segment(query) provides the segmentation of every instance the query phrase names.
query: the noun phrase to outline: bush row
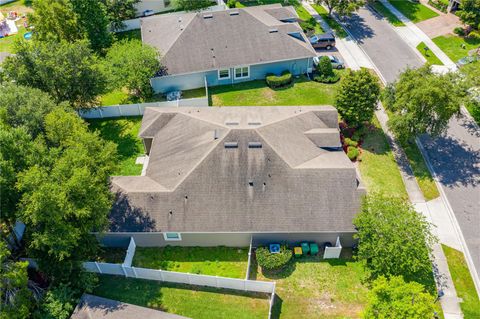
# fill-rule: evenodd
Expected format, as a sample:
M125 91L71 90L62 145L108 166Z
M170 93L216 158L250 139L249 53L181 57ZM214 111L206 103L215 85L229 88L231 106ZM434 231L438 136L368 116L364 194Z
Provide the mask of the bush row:
M267 247L260 247L256 249L256 258L259 266L267 270L280 270L291 260L292 256L292 251L285 245L281 245L280 252L276 253L271 253Z
M266 77L266 82L269 87L274 88L282 87L288 85L292 82L293 78L291 73L287 70L282 72L280 76L275 76L277 75L269 73Z
M339 81L340 80L340 76L336 73L335 72L331 75L325 75L321 74L314 76L314 81L322 83L335 83Z

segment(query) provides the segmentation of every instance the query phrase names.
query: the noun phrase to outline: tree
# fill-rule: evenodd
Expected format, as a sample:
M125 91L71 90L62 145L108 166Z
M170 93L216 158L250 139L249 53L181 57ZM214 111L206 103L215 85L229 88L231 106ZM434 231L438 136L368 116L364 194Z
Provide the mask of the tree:
M109 20L107 14L107 10L104 4L99 0L84 0L80 1L76 0L70 0L74 11L78 17L77 19L80 29L84 31L91 44L91 48L95 51L100 52L110 46L112 41L112 37L109 31Z
M362 317L365 319L388 318L401 318L418 319L433 318L434 310L434 297L425 291L424 287L420 284L416 282L412 282L406 283L402 277L395 276L388 279L382 276L373 282L369 297L369 301Z
M473 28L478 30L480 27L480 0L462 0L461 5L461 10L457 11L461 21L467 25L471 26Z
M340 17L349 16L358 9L366 3L361 0L315 0L317 5L322 5L322 3L326 5L328 9L328 15L331 16L334 9Z
M107 8L107 13L113 29L118 31L123 30L125 26L123 22L125 20L134 18L136 14L136 10L135 5L141 1L139 0L102 0Z
M114 172L116 160L116 146L110 142L105 142L95 133L89 132L86 123L74 113L67 112L58 108L45 117L45 132L43 154L40 155L43 160L39 163L34 163L26 170L19 174L17 186L23 194L19 206L19 218L27 225L30 241L28 245L29 255L37 259L40 269L55 283L77 281L81 268L81 263L94 253L97 246L96 239L91 235L91 231L103 231L107 223L107 218L112 202L112 195L109 189L108 177Z
M316 69L319 74L323 76L331 76L334 74L332 64L329 57L327 56L322 56L320 59Z
M477 62L466 65L459 69L460 75L458 80L463 89L465 93L465 105L470 113L475 118L477 122L480 122L480 77L477 75L480 74L480 62Z
M112 85L118 88L126 87L135 96L139 98L145 98L152 94L152 89L150 83L150 78L154 76L156 72L160 70L159 55L155 48L149 46L144 44L138 40L123 40L113 45L108 52L106 58L111 77L110 81Z
M33 296L31 292L28 288L28 277L27 270L28 262L18 262L9 260L10 252L3 240L0 240L0 319L26 319L30 317L30 313L33 305Z
M175 0L175 8L179 10L190 11L199 11L212 5L214 1L210 0Z
M92 106L97 97L105 91L107 79L100 63L89 47L87 40L70 43L65 41L60 42L38 41L31 43L19 41L14 46L15 55L7 58L3 64L4 71L6 78L14 81L18 84L37 88L50 94L57 103L68 100L75 109L87 108Z
M372 119L374 112L376 108L380 93L380 85L378 79L365 69L362 69L358 71L349 71L341 83L335 99L335 104L342 118L351 126L358 126L364 122Z
M421 134L426 133L436 137L447 129L450 118L459 112L460 107L463 97L461 90L454 79L452 75L440 75L434 74L428 65L417 69L409 69L402 73L397 81L389 86L385 92L385 105L393 114L387 124L399 140L403 143Z
M383 275L388 277L400 275L409 280L414 279L424 279L431 278L432 266L430 260L431 247L437 241L431 232L431 226L422 215L416 212L408 202L402 199L378 194L374 194L364 198L361 210L353 222L358 231L355 237L358 241L357 259L364 261L373 278Z

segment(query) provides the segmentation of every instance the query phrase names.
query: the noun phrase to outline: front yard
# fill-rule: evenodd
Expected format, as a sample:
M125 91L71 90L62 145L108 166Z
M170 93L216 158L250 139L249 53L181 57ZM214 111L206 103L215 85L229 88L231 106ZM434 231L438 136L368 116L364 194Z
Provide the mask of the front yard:
M265 80L258 80L231 85L218 86L209 88L209 93L210 105L215 106L276 106L299 105L332 105L339 82L332 84L325 84L312 81L303 75L299 78L294 80L294 84L286 88L272 89L267 86Z
M415 2L407 0L391 0L390 3L406 17L415 23L422 21L439 16L436 12L418 2Z
M464 57L468 56L469 51L480 47L480 40L477 40L465 38L454 35L448 35L444 36L440 36L433 39L432 40L449 58L455 62Z
M145 248L137 247L133 262L133 266L138 267L190 273L245 279L248 262L248 248L216 247L183 247L167 246L165 247L159 247Z
M195 286L171 284L145 280L126 278L117 276L101 275L98 288L92 294L140 306L152 308L196 319L222 319L226 318L251 319L257 318L264 319L268 317L269 307L268 295L262 294L256 294L225 290L218 290L214 288L202 288Z
M312 6L322 18L335 32L336 36L340 38L344 38L348 36L348 35L344 28L332 17L328 15L328 12L323 6L315 4L312 4Z
M440 60L432 51L428 49L428 45L427 47L424 42L421 42L416 48L426 59L428 64L435 65L443 65L443 64ZM427 48L427 50L424 49Z

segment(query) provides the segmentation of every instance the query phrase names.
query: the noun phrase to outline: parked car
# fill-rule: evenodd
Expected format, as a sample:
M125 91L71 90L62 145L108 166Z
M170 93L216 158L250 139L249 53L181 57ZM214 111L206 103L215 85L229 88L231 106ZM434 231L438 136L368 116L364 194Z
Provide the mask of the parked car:
M147 10L143 11L143 16L146 17L150 16L155 14L155 11L151 10Z
M331 33L327 33L323 34L316 34L309 38L309 40L312 46L316 49L325 49L329 50L334 47L335 47L336 42L335 41L335 36Z
M326 56L329 58L332 64L332 67L336 69L341 69L345 68L345 66L344 61L334 56L330 55ZM320 58L323 56L316 56L318 57L314 57L313 60L315 66L319 64Z
M456 62L457 66L459 67L472 63L476 61L480 61L480 56L477 55L473 56L469 56L462 58Z

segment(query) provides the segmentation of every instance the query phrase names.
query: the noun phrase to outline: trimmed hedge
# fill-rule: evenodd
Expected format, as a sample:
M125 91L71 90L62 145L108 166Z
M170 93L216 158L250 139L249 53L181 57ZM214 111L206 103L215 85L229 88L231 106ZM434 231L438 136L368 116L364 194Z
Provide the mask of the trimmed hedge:
M281 269L291 260L292 256L292 252L286 245L282 245L279 253L271 253L267 247L260 247L256 249L256 257L258 264L262 269L271 270L277 270Z
M336 73L335 73L332 75L327 76L323 75L317 75L314 77L314 81L322 83L327 83L327 84L331 83L335 83L339 81L340 80L340 76Z
M357 147L351 146L349 146L347 150L347 157L352 161L356 160L360 154L360 153Z
M344 140L344 144L347 146L351 146L356 147L358 146L358 142L355 141L349 138L345 138Z
M293 78L291 73L287 70L282 72L280 76L275 76L277 75L269 73L266 77L266 81L267 85L271 88L277 88L282 87L288 85L292 82Z

